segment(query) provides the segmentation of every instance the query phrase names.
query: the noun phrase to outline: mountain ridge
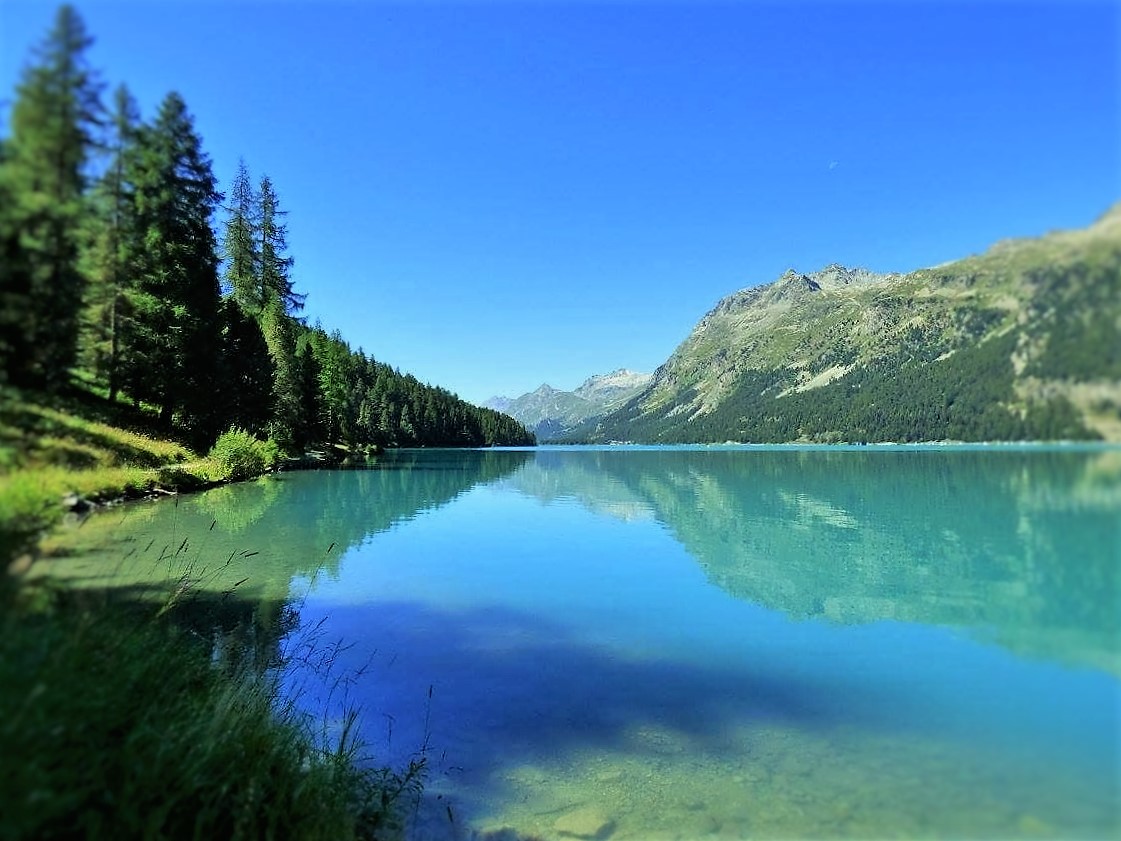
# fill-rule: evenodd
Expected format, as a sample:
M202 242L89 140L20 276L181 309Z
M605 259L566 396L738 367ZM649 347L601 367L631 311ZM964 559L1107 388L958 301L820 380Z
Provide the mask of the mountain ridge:
M832 264L814 273L789 270L769 284L744 288L719 300L653 375L649 385L612 413L572 431L567 440L667 443L741 441L1093 440L1121 440L1121 202L1085 228L999 242L981 254L910 273L879 273Z
M491 397L482 404L485 408L505 407L499 410L515 418L529 429L534 429L539 441L551 440L566 434L579 425L616 409L649 383L651 375L620 368L609 373L590 376L572 391L559 390L544 382L537 389L515 398L500 396Z

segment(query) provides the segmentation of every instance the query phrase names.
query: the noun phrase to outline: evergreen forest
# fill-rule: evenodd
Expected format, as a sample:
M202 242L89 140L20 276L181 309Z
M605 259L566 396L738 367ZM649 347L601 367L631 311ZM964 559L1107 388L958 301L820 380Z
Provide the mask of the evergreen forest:
M86 57L93 40L73 6L62 6L51 29L27 62L10 108L9 131L0 142L0 385L8 393L64 398L77 394L145 412L160 431L204 450L225 430L235 428L274 442L289 454L331 442L353 450L374 447L527 445L534 440L521 424L504 414L467 403L444 388L429 386L350 345L343 336L301 317L305 296L295 285L295 261L287 245L287 212L277 187L266 174L254 179L243 160L229 189L222 193L188 105L178 93L168 92L153 115L145 117L125 84L110 93Z

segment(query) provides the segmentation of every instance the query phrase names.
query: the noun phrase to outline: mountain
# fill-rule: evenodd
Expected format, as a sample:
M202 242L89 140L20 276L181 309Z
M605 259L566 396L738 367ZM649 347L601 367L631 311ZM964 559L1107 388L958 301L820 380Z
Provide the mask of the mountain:
M962 440L1121 440L1121 207L1120 203L1086 229L998 243L983 254L916 272L881 274L834 265L810 274L788 271L771 284L741 290L718 302L657 372L648 386L617 410L568 434L571 440L658 442L852 442Z
M605 409L614 408L633 396L652 380L652 374L634 372L627 369L619 369L608 374L596 375L585 380L573 393L578 396Z
M618 408L644 388L650 382L652 375L634 372L626 369L619 369L608 374L596 375L589 378L573 391L560 391L544 383L534 391L514 399L499 396L488 399L483 405L512 416L529 429L534 430L539 441L553 440L569 432L580 424L602 416Z

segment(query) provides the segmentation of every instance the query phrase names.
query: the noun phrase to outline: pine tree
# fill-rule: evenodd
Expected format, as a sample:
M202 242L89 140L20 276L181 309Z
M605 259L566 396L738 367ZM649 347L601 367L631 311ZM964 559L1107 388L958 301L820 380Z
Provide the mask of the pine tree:
M268 433L272 418L272 395L274 374L268 350L258 322L244 312L233 296L223 299L221 310L222 326L222 343L220 388L221 394L221 427L237 426L260 436Z
M223 368L222 389L226 393L224 422L262 434L272 425L272 396L275 367L263 333L265 301L261 291L260 276L259 207L246 164L241 160L230 192L223 237L223 284L226 297L223 303Z
M305 330L298 338L295 361L298 401L297 423L293 431L293 449L302 450L312 443L325 439L321 418L320 369L311 343L315 331Z
M6 385L16 372L12 370L16 364L18 349L23 343L19 341L20 318L24 315L26 303L23 293L28 272L23 264L23 253L19 246L19 236L16 219L14 198L5 167L7 143L0 139L0 364L0 386Z
M280 299L272 299L262 315L261 328L265 339L272 376L272 420L269 431L271 436L286 449L296 450L302 414L301 387L296 354L298 331L302 326L290 316L282 312Z
M134 187L138 243L135 279L134 316L126 383L133 396L157 404L162 422L169 423L174 412L181 410L203 441L215 431L217 407L212 395L219 362L219 293L217 245L209 222L220 197L208 158L182 98L173 92L164 99L154 124L140 132L129 175Z
M258 199L254 192L247 168L243 159L239 165L230 193L223 242L225 268L223 277L227 294L231 295L245 314L258 319L265 305L260 283L261 261L259 214Z
M126 179L126 160L133 151L140 123L136 101L122 84L115 92L107 150L110 157L105 171L95 184L90 202L90 229L85 265L88 280L81 345L82 362L108 388L110 401L115 400L119 389L119 365L123 335L128 317L130 268L134 258L129 251L129 230L135 223L130 185Z
M0 221L5 267L0 273L0 350L9 380L20 386L56 388L64 384L75 359L84 280L78 266L88 155L101 112L99 83L85 62L85 53L92 41L75 9L67 4L59 8L53 27L23 73L12 112L11 132L0 169L0 193L5 205Z
M263 302L278 301L283 314L292 315L302 310L305 296L295 292L290 277L290 270L294 262L288 254L287 228L282 221L287 212L280 209L279 200L271 181L267 175L262 177L259 190L260 284L260 294Z
M262 305L260 321L272 362L274 375L273 392L274 416L270 434L286 448L295 448L301 423L301 393L295 355L299 324L292 316L303 307L304 296L295 292L290 276L293 259L288 255L287 230L282 220L287 213L280 209L278 197L268 175L261 178L258 196L259 275L257 293Z

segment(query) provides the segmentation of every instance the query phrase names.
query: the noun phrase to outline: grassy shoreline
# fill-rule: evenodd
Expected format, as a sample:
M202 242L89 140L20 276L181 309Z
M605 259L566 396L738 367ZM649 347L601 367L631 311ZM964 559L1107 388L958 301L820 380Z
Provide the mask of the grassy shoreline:
M40 537L59 520L66 510L180 492L201 490L262 474L266 466L253 473L214 456L200 456L182 444L161 436L143 409L109 404L88 393L76 392L60 406L29 400L14 392L0 393L0 558L16 558L34 551Z
M220 593L118 584L97 590L76 590L46 576L25 575L37 559L39 542L67 511L127 499L201 489L261 475L274 455L248 435L204 457L153 432L141 410L109 406L88 393L51 406L7 392L0 394L0 760L0 839L84 836L88 838L395 838L403 831L402 807L420 792L423 761L399 773L374 766L350 726L332 743L279 692L280 639L294 627L285 605L241 599L232 592ZM232 660L215 652L239 651Z

